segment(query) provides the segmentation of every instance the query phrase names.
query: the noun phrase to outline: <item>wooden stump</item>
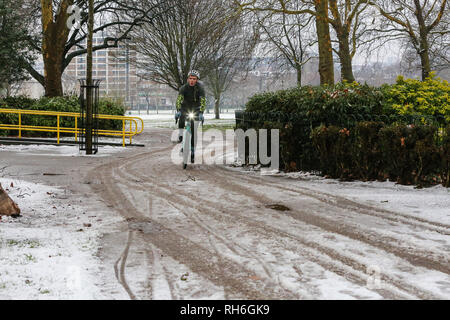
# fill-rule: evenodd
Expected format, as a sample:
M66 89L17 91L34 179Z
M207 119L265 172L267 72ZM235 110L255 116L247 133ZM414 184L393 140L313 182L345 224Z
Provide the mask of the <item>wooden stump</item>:
M8 195L4 190L0 183L0 216L4 215L7 216L16 216L20 214L20 209L17 205Z

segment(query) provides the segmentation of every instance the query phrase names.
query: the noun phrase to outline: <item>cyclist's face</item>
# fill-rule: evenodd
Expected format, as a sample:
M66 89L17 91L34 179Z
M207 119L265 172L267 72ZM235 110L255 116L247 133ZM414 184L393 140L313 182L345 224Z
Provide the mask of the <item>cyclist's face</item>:
M189 76L188 79L188 84L191 86L195 86L198 80L198 78L194 76Z

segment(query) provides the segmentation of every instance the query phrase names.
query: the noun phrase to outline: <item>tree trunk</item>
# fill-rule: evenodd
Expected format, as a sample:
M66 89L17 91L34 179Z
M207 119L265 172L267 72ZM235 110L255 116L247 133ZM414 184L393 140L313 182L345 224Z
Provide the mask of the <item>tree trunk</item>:
M348 82L354 82L355 80L352 69L352 58L350 53L349 40L349 35L346 31L342 30L343 31L338 33L339 43L339 57L341 65L341 79Z
M41 0L42 18L41 16L43 38L42 43L42 51L44 66L44 81L45 95L49 97L63 96L62 78L64 53L65 45L67 41L70 30L67 26L68 14L68 7L73 4L73 0L63 0L60 5L59 11L55 17L53 15L53 5L52 0Z
M302 83L302 66L299 64L296 65L297 81L297 86L300 87L301 87Z
M56 53L49 52L50 50L55 51L57 50L53 49L46 50L47 54L44 54L44 79L45 96L52 97L63 96L62 77L62 60L60 55Z
M4 215L9 216L13 216L18 215L20 214L20 210L16 203L10 198L4 190L0 184L0 216Z
M315 0L315 9L318 15L316 18L316 25L318 41L319 51L319 64L320 84L323 85L327 84L332 86L334 83L334 67L332 51L330 32L329 27L329 23L325 17L328 17L328 0Z
M214 106L215 112L215 119L220 119L220 96L216 97L215 98L215 108Z
M420 54L421 63L422 75L422 81L424 81L429 77L431 72L431 68L429 54L428 46L426 44L426 47L422 49L421 53Z
M414 0L416 8L416 12L415 12L417 20L419 25L420 43L418 54L419 54L421 61L422 77L422 81L425 81L426 78L429 77L431 71L431 67L429 55L428 33L427 28L423 14L422 8L420 3L418 0Z

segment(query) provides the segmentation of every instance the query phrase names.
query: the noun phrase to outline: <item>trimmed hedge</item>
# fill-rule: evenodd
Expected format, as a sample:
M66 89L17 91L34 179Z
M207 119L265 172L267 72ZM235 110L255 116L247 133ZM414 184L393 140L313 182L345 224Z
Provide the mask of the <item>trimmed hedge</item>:
M387 179L403 184L413 184L421 186L426 186L441 183L445 186L449 186L449 168L450 126L442 133L444 137L439 137L440 131L437 127L425 125L414 126L410 125L388 125L378 122L360 122L353 131L335 126L325 126L314 128L312 135L313 144L319 150L321 171L327 177L345 180L378 180L382 181Z
M274 92L268 92L252 96L246 106L246 112L275 112L304 114L312 124L319 123L339 125L342 124L356 123L361 116L369 114L373 116L381 116L385 114L384 109L386 104L384 91L380 88L371 87L367 85L360 85L356 83L340 83L332 87L316 86L308 86L300 87Z
M414 183L423 185L439 183L448 184L449 170L449 141L448 128L444 130L450 119L450 85L446 82L432 76L424 82L404 79L399 77L396 84L373 87L356 83L340 83L334 86L307 86L273 92L267 92L255 95L249 99L241 119L236 118L236 128L246 129L280 129L280 169L287 171L302 170L306 171L319 170L325 175L343 179L382 180L391 179L405 184Z
M71 112L80 113L80 105L78 97L74 96L66 97L59 97L51 98L43 97L39 99L32 99L22 96L17 97L11 97L0 100L0 108L4 108L28 110L54 111L61 112ZM57 120L55 116L22 115L22 125L47 126L57 127ZM124 106L108 99L100 99L99 104L99 114L119 115L122 116L126 113ZM122 126L122 121L106 120L99 120L99 127L103 129L119 130ZM18 116L13 114L6 114L0 113L0 123L7 124L18 124ZM55 137L56 133L39 132L29 131L22 131L22 136L35 137ZM60 127L75 127L74 118L70 117L62 117L60 120ZM18 130L0 130L0 135L18 135Z
M271 128L280 130L280 163L283 169L288 171L299 170L318 170L319 154L312 144L311 133L314 128L323 125L328 126L333 125L350 128L354 127L358 121L373 119L382 120L386 122L393 122L397 118L385 116L385 104L384 93L382 89L354 83L341 83L331 87L315 86L307 86L273 92L267 92L251 97L246 106L246 121L241 122L236 126L245 130L249 128Z

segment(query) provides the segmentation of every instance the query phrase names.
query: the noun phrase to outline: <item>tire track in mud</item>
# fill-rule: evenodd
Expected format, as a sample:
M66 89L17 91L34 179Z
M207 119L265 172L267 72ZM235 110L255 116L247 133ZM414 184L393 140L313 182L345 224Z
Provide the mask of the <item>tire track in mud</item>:
M276 188L316 199L317 200L343 209L347 209L357 210L361 214L377 217L395 222L405 223L415 227L420 227L427 230L436 232L445 235L450 235L450 225L444 224L434 221L427 220L419 217L404 214L360 203L341 196L331 194L321 191L314 190L303 187L298 187L298 189L291 188L278 184L266 181L270 177L261 176L261 178L241 174L243 180L264 185L268 187ZM215 167L225 175L234 171L218 166Z
M275 238L281 236L297 242L304 246L317 251L324 256L318 256L314 251L304 252L303 250L302 255L308 256L308 259L316 263L325 269L345 278L350 281L361 286L366 285L367 272L367 266L350 258L342 256L335 250L322 246L293 234L285 232L279 229L269 227L268 225L261 226L261 222L248 218L244 219L239 219L239 223L250 225L254 230L258 230L260 234L270 235ZM389 277L382 274L384 282L389 281L393 287L387 291L387 289L373 290L388 299L403 299L415 296L425 299L434 299L437 297L432 293L424 292L419 289L408 284ZM298 250L286 246L284 248L293 252L298 252ZM234 214L230 219L230 224L237 221ZM335 265L330 265L329 260L332 260ZM160 194L164 193L164 190L160 190ZM214 203L209 202L208 205L214 205ZM228 214L222 210L221 214ZM144 188L141 190L148 190Z
M189 218L198 226L205 231L211 236L213 236L235 254L242 257L246 257L236 251L232 246L233 245L242 248L242 245L236 242L231 243L211 229L210 226L203 222L199 222L200 218L193 218L190 214L185 216ZM183 210L178 206L173 204L173 198L169 201L167 197L170 193L169 189L158 187L155 185L148 186L151 188L145 188L128 183L128 187L133 187L143 191L151 193L154 197L163 197L166 202L179 211ZM270 271L269 267L258 258L254 257L263 267L272 284L274 280L273 271ZM124 173L120 174L123 178L122 183L126 180L131 180L128 178L136 178L136 176L130 176ZM189 203L192 203L192 199L183 201L178 198L178 202L182 201L185 207L189 206ZM329 266L324 263L317 263L325 269L330 269ZM354 282L360 285L364 285L364 280L359 279ZM215 246L212 247L217 251L219 260L225 259L218 252ZM272 230L271 235L276 236L278 235L278 230ZM277 278L280 287L287 291L291 291L281 284ZM339 275L343 276L346 272L341 270L336 272ZM290 292L295 295L298 300L299 297L299 292ZM258 222L254 222L251 226L257 227ZM205 213L205 211L198 208L196 208L197 211ZM240 220L241 223L249 224L248 221ZM264 228L263 232L268 232ZM185 193L182 195L186 197ZM214 203L208 202L212 205ZM167 195L164 197L161 195ZM232 219L235 219L233 215ZM393 296L389 295L387 296L391 297ZM206 212L207 214L211 212Z
M436 270L450 275L450 261L443 255L437 259L431 259L426 256L430 253L413 247L414 253L405 251L406 248L402 247L399 239L380 235L375 232L364 230L364 232L356 232L357 228L361 229L361 225L347 225L340 221L333 220L327 217L314 215L303 211L293 209L284 213L299 221L318 227L327 231L342 235L355 240L361 241L388 252L408 261L414 265ZM233 182L228 180L226 184L221 184L221 187L226 188L235 193L238 189L240 194L246 194L263 204L268 204L272 202L269 198L263 196L258 192L250 189L240 184L236 184L234 181L238 180L238 177L233 177ZM219 174L213 170L203 173L203 178L211 180L211 176L214 176L213 181L219 184L221 180L230 177ZM391 245L395 242L401 246ZM261 186L263 183L259 183Z
M318 258L314 254L310 255L311 260L317 263L323 267L360 285L364 285L367 277L366 270L367 266L363 264L346 257L339 255L335 250L320 246L316 243L308 241L299 237L268 226L261 227L259 222L248 218L244 219L240 218L239 222L252 226L253 228L262 229L260 235L269 232L275 237L279 236L281 232L286 237L298 241L302 244L318 251L333 260L340 263L342 267L334 266L330 267L329 263L322 261L318 261ZM384 281L389 280L393 287L392 292L382 289L377 292L389 299L396 298L403 298L406 296L400 295L399 297L398 292L405 292L407 297L411 295L426 299L432 299L436 297L432 293L424 292L417 288L395 279L391 279L384 275ZM144 188L141 186L137 187L144 191L153 190L155 196L170 195L170 186L165 186L161 187L161 184L155 184L154 180L152 183L146 183L150 188ZM223 207L217 206L214 202L206 201L209 206L215 207L223 214L227 214ZM189 198L189 194L184 193L180 190L176 190L179 196L181 194L192 201L186 201L185 204L191 203L196 199ZM130 178L137 178L137 176L132 174L128 177L126 174L121 176L126 180ZM127 170L131 168L133 163L139 163L139 158L135 162L129 163ZM232 215L231 219L236 219L236 215ZM348 267L352 268L355 272L349 271ZM208 214L214 214L210 210ZM133 171L138 175L140 172ZM291 247L290 250L295 251ZM200 211L199 208L195 208Z
M323 266L327 270L329 270L343 276L350 281L362 285L364 284L367 277L367 273L365 273L366 266L358 262L342 256L331 249L319 246L315 243L310 242L304 239L300 241L297 236L289 234L285 234L282 236L298 241L303 245L316 250L327 257L334 259L337 265L330 265L329 262L319 261L318 264ZM379 290L379 293L386 298L399 298L406 297L402 294L398 294L399 291L411 295L427 299L435 297L432 293L423 292L419 289L409 285L387 277L383 274L383 280L388 280L393 283L394 286L393 290ZM211 175L209 182L218 183L219 178L227 178L228 181L231 174L236 181L244 180L242 174L229 172L229 170L214 166L215 167L208 166L210 170L206 173L202 172L201 174L205 179L205 175ZM126 164L132 166L133 162L136 163L146 158L159 155L164 156L164 153L173 148L173 146L138 155L126 160ZM245 195L263 204L267 202L267 198L261 197L258 193L250 194L246 191ZM160 198L161 194L167 194L167 187L170 193L170 186L164 186L153 193ZM241 222L256 228L262 223L258 221L249 221L246 219L242 218ZM279 186L260 181L263 179L257 179L258 184L263 184L277 189ZM310 252L309 255L313 261L318 260L317 253ZM142 172L138 172L135 181L142 181ZM281 232L278 228L270 230L273 235L277 235ZM227 172L227 175L219 174L217 170L213 169L219 169ZM150 179L155 180L155 176L151 175L149 176L147 172L143 174ZM171 163L172 168L164 168L164 171L170 170L174 171ZM269 226L264 226L264 231L268 231ZM222 183L219 187L226 189L224 184ZM156 176L161 173L160 167L157 172ZM199 170L195 170L193 174L199 174ZM331 203L327 202L328 206L336 204L333 202ZM143 187L142 191L147 191L149 190ZM306 196L312 197L314 195L306 194ZM354 271L346 269L348 267L352 268ZM222 274L223 270L216 270ZM213 202L209 202L208 205L213 205ZM176 173L183 172L180 167L180 170ZM232 215L233 220L237 215ZM233 189L237 186L236 185L232 185ZM295 192L296 190L285 190ZM358 203L354 202L354 205L359 205ZM224 209L219 207L216 206L217 209ZM176 251L174 247L171 251ZM124 163L121 162L122 168ZM187 171L183 173L187 175ZM176 242L175 238L172 242ZM218 258L223 259L219 255ZM256 178L252 180L255 182ZM368 208L372 209L369 205ZM341 198L345 200L349 199ZM150 237L144 237L148 239ZM378 218L383 218L382 216ZM426 228L426 226L421 226ZM154 238L153 240L157 242Z
M129 188L135 188L152 194L153 196L161 198L162 194L166 194L164 200L172 207L183 214L201 229L211 236L215 238L232 252L236 255L244 258L256 260L266 274L271 283L278 281L278 286L283 287L279 281L275 278L273 270L262 260L251 252L251 250L236 242L229 241L218 233L211 225L204 222L195 212L199 208L191 208L190 203L193 203L190 201L185 201L181 204L177 204L177 202L181 202L179 198L175 199L169 195L171 190L161 188L156 192L151 190L155 186L151 186L150 190L129 183L130 178L135 181L137 181L136 176L131 176L122 171L118 175L124 179L121 182L126 184ZM245 253L244 254L237 252L236 247ZM129 163L127 165L129 166L133 163ZM214 246L212 247L218 252ZM221 259L223 257L217 256ZM125 165L120 166L124 167Z
M215 250L218 261L218 263L221 267L222 263L222 260L221 256L220 251L217 246L214 242L211 235L210 237L209 235L208 239L211 247ZM224 287L224 300L229 300L229 296L227 291ZM223 270L222 271L223 273Z
M432 269L449 274L449 268L445 256L441 255L438 259L431 259L427 256L429 252L415 249L413 254L403 252L404 248L398 248L390 243L397 242L402 241L395 238L385 237L378 239L380 237L375 233L370 237L366 237L366 233L362 233L363 237L359 237L358 234L353 234L354 229L358 225L348 228L346 225L346 232L341 232L342 226L336 227L335 221L328 219L327 224L317 223L316 216L308 215L309 220L302 219L305 223L310 224L337 234L341 234L355 240L366 242L370 245L377 247L383 251L387 251L409 262L413 265L424 267L427 269ZM219 167L220 171L227 174L223 175L217 175L217 170L209 170L205 173L207 180L209 179L212 184L217 184L221 181L228 181L220 186L223 188L227 188L234 193L241 186L234 181L240 181L241 174L234 174L232 183L230 180L230 171ZM261 203L269 204L271 200L260 196L260 194L251 190L246 191L245 187L237 193L249 195L252 192L252 198L256 199ZM342 200L347 200L352 203L354 208L359 209L357 202L351 201L345 198L337 196L337 201ZM430 229L428 225L420 225L425 229L436 231L434 228ZM261 179L254 178L256 185L261 184ZM316 196L309 194L305 194L308 196L314 196L314 198L322 200ZM276 185L269 185L262 183L270 187L279 187ZM435 224L441 227L445 227L445 225L439 224ZM342 208L349 210L346 206ZM371 208L369 205L364 207ZM328 207L330 203L327 200ZM207 168L211 169L211 165ZM334 205L334 201L330 205ZM388 250L385 249L387 245ZM218 168L216 165L214 168ZM376 210L379 208L373 208ZM382 216L380 218L386 218ZM328 194L328 196L333 196Z
M436 270L445 273L450 274L450 263L446 262L448 260L442 255L436 259L429 259L429 251L425 251L414 248L412 253L403 246L399 239L377 234L376 232L365 230L362 232L354 232L361 226L355 225L347 225L335 220L321 216L320 219L316 216L300 210L293 210L285 213L295 219L331 232L339 234L355 240L362 241L368 244L393 254L409 262L414 265ZM216 171L217 166L208 166L209 170L196 170L195 173L200 174L205 180L209 180L214 185L220 184L221 188L230 190L235 193L243 194L252 198L262 204L270 204L272 200L262 195L258 192L245 187L241 184L235 182L241 180L241 175L234 173L232 183L230 180L231 171L221 168L221 174ZM359 215L359 208L357 203L338 196L333 196L337 201L330 202L313 194L300 192L290 188L280 187L279 189L291 191L310 197L320 201L328 206L337 206L346 211L353 210ZM349 208L344 205L335 205L340 201L349 201L354 206ZM258 180L255 183L273 188L278 188L278 185L268 184ZM432 231L437 231L427 226L421 225L421 227ZM170 170L174 171L173 168L169 168L164 171ZM223 184L221 180L228 180ZM391 244L396 242L399 246ZM364 207L372 208L369 205ZM382 216L377 218L386 218ZM139 158L134 161L138 162ZM372 209L377 210L377 208Z
M106 195L101 194L108 202L112 199L120 214L130 223L135 225L132 229L139 232L145 243L150 243L161 249L165 253L189 268L211 282L219 285L236 294L243 294L246 298L253 299L285 299L290 297L288 295L281 293L275 288L261 281L249 282L252 276L252 272L243 269L232 261L222 258L222 264L220 268L215 264L209 263L212 253L203 247L176 233L172 230L147 217L127 199L127 198L117 187L114 191L111 186L115 185L112 171L125 161L121 160L121 164L110 164L96 168L91 174L97 173L104 182L106 189ZM123 277L120 282L124 289L129 291L129 286ZM135 227L137 225L151 225L150 232L144 228L140 229ZM124 266L127 259L122 259L121 262Z
M136 300L136 296L134 294L131 290L126 280L125 273L125 266L128 256L129 251L132 241L132 239L133 231L129 230L128 235L127 243L125 248L123 252L120 256L119 258L114 265L114 269L116 278L118 281L123 287L128 294L131 300ZM119 262L120 264L120 269L119 266Z
M356 211L360 214L377 217L384 220L395 222L399 222L445 235L450 235L450 225L443 224L435 221L426 220L416 216L412 216L357 202L344 197L302 187L298 187L298 189L287 187L275 182L269 182L265 180L270 177L262 176L258 178L253 176L247 175L215 165L213 166L209 165L206 167L217 169L208 171L208 174L218 175L222 178L228 179L231 175L236 179L243 180L252 183L291 192L315 199L323 203L346 210L351 210ZM142 156L147 157L151 154L156 155L168 151L166 149L148 153ZM161 136L165 136L162 132L157 134ZM203 167L198 171L205 171ZM165 135L166 140L169 137ZM167 149L174 148L172 146Z

